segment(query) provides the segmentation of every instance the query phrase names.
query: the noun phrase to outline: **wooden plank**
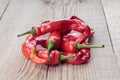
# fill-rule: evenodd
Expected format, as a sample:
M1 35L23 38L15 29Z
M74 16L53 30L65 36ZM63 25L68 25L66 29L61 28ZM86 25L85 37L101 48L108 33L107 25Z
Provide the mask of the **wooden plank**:
M9 4L10 0L0 0L0 21L5 12Z
M109 36L105 19L100 1L101 0L75 0L77 1L71 0L72 1L66 0L62 1L48 0L12 0L0 24L1 29L0 30L0 35L2 35L0 41L0 52L0 72L1 70L0 76L0 80L119 80L119 73L115 58L113 52ZM29 60L24 57L21 53L21 48L20 50L21 45L24 40L25 37L19 38L16 37L17 34L27 30L31 28L31 26L33 26L37 24L41 21L47 20L50 19L55 19L66 18L72 15L77 15L77 16L82 18L83 19L90 25L94 28L96 32L91 42L93 44L105 44L106 47L103 49L92 49L91 54L92 52L92 56L89 62L85 64L79 65L63 64L59 66L48 66L50 67L43 65L36 65Z
M46 80L46 76L47 70L48 67L44 65L36 65L29 60L24 57L21 53L21 45L25 38L26 37L19 38L18 39L17 34L27 30L31 28L31 26L36 25L34 24L39 24L40 21L44 19L42 18L46 19L45 18L41 16L45 13L43 8L40 7L42 6L38 6L41 4L40 0L12 0L11 3L5 13L4 16L1 21L0 26L0 35L2 35L0 39L0 51L1 49L0 56L0 80L34 80L32 79L39 80ZM43 13L40 12L42 11Z
M102 0L102 2L104 10L106 17L106 18L108 25L109 32L111 37L111 41L113 46L114 52L116 58L117 64L118 62L119 69L120 71L120 57L119 59L120 55L119 52L120 54L120 46L119 48L120 42L120 36L119 38L120 34L120 0Z

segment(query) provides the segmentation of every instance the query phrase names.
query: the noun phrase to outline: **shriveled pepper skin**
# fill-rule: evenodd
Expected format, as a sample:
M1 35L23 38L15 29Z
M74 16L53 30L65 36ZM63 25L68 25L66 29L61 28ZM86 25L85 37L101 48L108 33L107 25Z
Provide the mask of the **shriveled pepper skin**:
M61 44L61 50L67 52L77 52L77 50L74 45L76 43L73 41L63 41Z
M74 57L74 55L72 56L73 55L69 56L70 55L66 56L62 55L62 52L60 55L59 51L55 50L52 50L50 53L50 57L52 61L52 64L50 62L48 59L47 52L47 50L39 50L41 49L37 50L36 49L37 44L38 46L36 38L31 34L29 35L28 35L25 41L22 46L22 52L24 56L28 58L33 62L37 64L43 64L50 65L55 65L59 63L59 62L67 59L70 58Z
M90 34L90 30L89 26L84 23L79 21L80 20L74 19L76 20L72 19L74 20L62 20L50 22L46 24L46 22L44 25L44 23L37 27L34 27L35 32L34 35L35 36L39 36L44 34L48 32L53 32L51 31L59 30L61 34L64 34L62 35L66 34L72 30L77 31L81 33L82 33L79 38L78 41L81 42L85 40L86 40L86 39L89 35Z
M70 63L70 64L82 64L82 63L86 63L90 58L92 56L90 55L90 48L82 48L78 50L74 47L74 41L70 41L70 42L68 42L69 45L71 45L68 47L70 49L64 48L65 51L69 51L69 54L66 53L66 54L63 53L63 55L66 55L66 56L70 54L73 55L73 54L76 54L76 57L70 59L65 60L65 62ZM89 44L87 42L83 42L82 44L86 45ZM71 44L69 44L71 42ZM71 47L70 46L71 46ZM71 52L71 53L70 53Z
M29 48L24 42L22 45L22 51L23 55L27 58L29 58L30 50L29 52Z
M23 54L27 58L31 57L29 56L31 52L30 51L31 46L35 46L36 45L36 41L34 40L36 38L32 36L32 34L30 34L26 37L26 40L23 42L23 44L22 44L22 52ZM29 43L29 42L31 42ZM32 43L30 44L30 43ZM31 45L32 44L32 45Z
M52 63L50 56L50 51L53 49L57 49L58 48L60 44L60 38L61 40L60 35L61 34L57 31L53 31L55 32L51 32L46 42L47 47L48 51L47 53L49 61Z
M82 45L76 45L80 48L76 48L75 42L76 43L83 44L87 45L86 39L88 39L88 37L92 36L94 32L93 28L92 30L88 25L86 25L84 21L75 16L71 16L70 18L65 20L47 21L42 22L42 23L38 26L33 27L31 31L26 32L25 34L28 34L31 33L31 35L28 35L25 42L22 45L22 53L33 62L37 64L45 64L50 65L55 65L59 63L60 59L65 60L65 62L73 64L81 64L87 62L90 58L90 48L88 47L81 48ZM73 58L67 59L67 60L60 58L59 51L55 50L48 51L46 50L40 50L42 49L36 50L36 46L39 44L44 47L46 48L47 46L45 44L52 40L56 43L56 47L55 45L54 49L58 49L65 52L61 52L62 55L64 56L73 55L77 55ZM36 40L36 36L37 37L47 33L50 32L50 35L48 39L46 40L42 39L40 40ZM71 32L71 30L73 30L78 32L80 33L78 36L67 34ZM47 54L49 51L50 55L50 56L52 63L49 61L48 54ZM22 36L21 35L17 35L20 36ZM56 36L58 37L55 37Z
M35 36L39 36L45 34L49 32L58 31L62 34L60 35L65 35L69 33L69 31L70 33L72 29L73 30L81 33L81 34L77 41L79 41L79 43L84 42L82 41L86 40L90 33L90 29L88 25L86 25L83 21L78 18L74 16L73 15L70 19L62 20L51 21L47 21L43 22L38 26L33 27L32 30L30 30L22 34L17 35L19 36L23 36L23 35L31 33L32 34Z
M46 44L50 42L48 41L52 41L56 44L55 45L54 49L57 49L59 47L61 38L60 36L60 32L56 31L52 32L51 32L48 39L47 38Z
M44 23L38 26L35 26L34 29L35 33L34 31L34 36L39 36L45 34L49 32L58 31L56 30L62 31L59 33L65 33L70 31L70 28L69 28L73 23L77 23L75 21L71 20L59 20L57 21L52 21L48 23ZM64 27L64 31L63 29Z
M89 60L91 55L90 54L90 49L81 49L76 53L70 53L73 54L71 55L76 54L76 57L69 59L65 60L65 62L72 64L80 64L85 63ZM70 55L68 54L62 54L65 55Z
M50 65L48 64L54 65L58 64L59 62L59 52L57 50L53 50L50 52L50 56L52 63L52 64L50 62L47 55L47 51L45 50L41 50L37 51L37 53L38 57L43 59L47 61L43 64L45 64Z

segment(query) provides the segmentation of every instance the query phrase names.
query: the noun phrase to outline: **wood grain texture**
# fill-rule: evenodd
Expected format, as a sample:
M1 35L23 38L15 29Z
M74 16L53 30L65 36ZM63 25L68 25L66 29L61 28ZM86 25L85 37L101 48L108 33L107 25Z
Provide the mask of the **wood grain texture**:
M116 58L117 64L118 62L119 69L120 71L120 57L119 59L120 55L120 46L119 48L120 42L120 36L119 38L120 34L120 0L102 0L104 11L106 16L107 24L108 22L108 27L111 39L111 42L113 46L114 52Z
M0 22L0 35L2 35L0 38L0 80L118 80L120 79L120 75L118 65L116 61L116 57L114 55L112 47L105 17L102 5L100 0L49 0L11 0L9 5ZM55 66L37 65L33 63L29 60L24 57L21 53L21 45L25 38L25 36L20 38L16 36L17 34L25 31L31 28L31 26L38 25L39 23L40 22L45 20L67 18L71 16L71 15L75 15L81 18L82 19L93 28L94 28L96 32L92 39L91 44L105 44L106 47L102 49L92 49L91 52L91 58L89 62L85 64L80 65L62 64L58 65L60 66ZM42 36L45 37L47 36Z
M0 0L0 20L1 20L8 6L10 2L10 0Z

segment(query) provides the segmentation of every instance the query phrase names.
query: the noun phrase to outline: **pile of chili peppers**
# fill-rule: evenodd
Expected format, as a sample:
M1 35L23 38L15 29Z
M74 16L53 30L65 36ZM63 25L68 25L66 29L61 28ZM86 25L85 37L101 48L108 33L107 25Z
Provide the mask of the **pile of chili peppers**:
M18 35L18 37L28 34L29 34L26 38L22 45L22 52L25 57L30 59L33 62L38 64L55 65L60 63L61 62L66 62L72 64L81 64L87 62L90 58L90 48L101 48L105 46L103 45L96 46L94 45L89 45L88 41L87 40L94 34L94 30L89 27L84 21L80 19L76 16L71 16L69 19L45 21L39 24L38 26L32 27L32 29L24 33ZM37 38L41 36L47 33L50 33L49 37L46 39L39 39ZM43 50L45 49L37 49L37 46L40 45L45 48L47 49ZM69 32L74 31L80 32L77 34L72 34Z

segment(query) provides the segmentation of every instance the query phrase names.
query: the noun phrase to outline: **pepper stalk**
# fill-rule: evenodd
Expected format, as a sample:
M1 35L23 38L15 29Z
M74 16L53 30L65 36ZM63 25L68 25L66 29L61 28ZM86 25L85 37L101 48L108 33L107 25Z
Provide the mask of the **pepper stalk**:
M34 35L34 27L32 27L31 30L25 32L21 34L16 35L19 37L23 36L27 34L31 34Z
M70 58L74 58L76 55L77 54L70 55L66 55L68 56L63 55L60 53L58 53L59 55L58 59L59 61L60 62ZM40 59L37 55L37 54L34 47L32 48L31 49L33 57L36 61L36 63L38 61L38 62L39 63L43 63L41 62L40 62L38 60ZM51 61L50 64L52 64Z
M50 51L55 48L56 44L57 43L52 40L51 39L48 43L47 41L47 45L48 53L47 51L48 58L51 64L50 54Z
M59 61L63 61L70 58L74 58L76 55L75 54L71 55L63 56L65 55L59 54Z
M76 49L87 48L103 48L105 46L103 45L85 45L77 43L74 44L74 45Z

